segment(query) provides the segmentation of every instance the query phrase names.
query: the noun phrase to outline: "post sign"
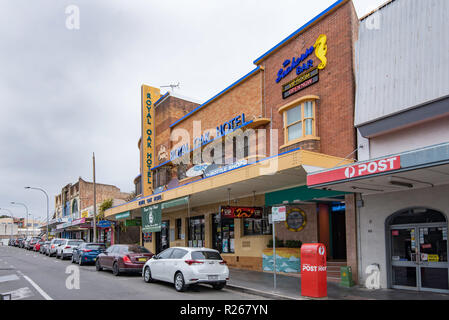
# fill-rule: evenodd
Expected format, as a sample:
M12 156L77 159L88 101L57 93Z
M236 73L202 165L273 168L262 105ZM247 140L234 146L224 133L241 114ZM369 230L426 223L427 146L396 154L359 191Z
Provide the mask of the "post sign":
M284 206L280 207L273 207L272 210L272 221L275 222L281 222L286 220L286 207Z
M329 171L321 172L314 174L309 174L307 178L307 185L312 186L320 184L350 179L372 175L397 170L401 168L401 156L397 156L379 160L361 163Z
M161 230L162 213L162 209L160 204L156 205L150 206L140 209L142 210L142 232L146 233L155 232L160 232Z
M151 168L155 166L155 115L154 104L160 97L160 90L156 88L144 85L141 88L142 118L142 139L141 143L142 165L141 164L142 172L142 193L144 197L151 195L153 192L153 180Z

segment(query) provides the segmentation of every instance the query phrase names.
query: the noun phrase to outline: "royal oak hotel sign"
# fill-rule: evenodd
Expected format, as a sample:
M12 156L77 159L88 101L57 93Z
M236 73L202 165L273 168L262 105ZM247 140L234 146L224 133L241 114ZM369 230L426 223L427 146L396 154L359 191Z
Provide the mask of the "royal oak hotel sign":
M141 148L142 160L142 193L144 197L153 194L153 180L151 168L154 166L155 158L155 115L154 104L160 97L160 90L143 84L141 88L142 106L142 144Z
M296 70L297 77L291 81L282 86L282 97L285 99L306 88L318 82L319 80L319 71L324 69L327 64L327 35L320 35L313 46L309 48L300 56L285 60L282 67L278 72L276 80L276 84L280 82L294 70ZM313 58L313 54L320 61L317 65Z

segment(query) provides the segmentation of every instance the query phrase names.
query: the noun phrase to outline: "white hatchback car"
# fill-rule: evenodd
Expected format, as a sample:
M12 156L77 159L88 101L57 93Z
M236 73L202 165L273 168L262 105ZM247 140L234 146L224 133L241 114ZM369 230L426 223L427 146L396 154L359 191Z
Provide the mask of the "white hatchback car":
M215 290L219 290L224 288L229 278L229 270L225 262L218 251L213 249L201 248L173 247L168 249L153 257L145 263L142 274L145 282L149 283L158 280L173 283L176 290L181 292L186 290L189 285L203 283L211 284Z
M83 243L84 243L84 241L79 239L64 239L62 243L57 247L56 248L56 258L60 258L61 260L65 260L64 259L72 256L74 246L75 247L77 247Z

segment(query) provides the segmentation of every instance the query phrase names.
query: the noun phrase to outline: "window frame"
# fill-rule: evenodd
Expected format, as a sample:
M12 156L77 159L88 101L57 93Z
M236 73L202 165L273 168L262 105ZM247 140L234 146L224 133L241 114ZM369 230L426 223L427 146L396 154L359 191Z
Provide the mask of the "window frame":
M316 100L321 99L317 96L310 95L302 97L282 107L278 110L282 115L283 120L284 140L285 145L283 147L303 141L308 140L319 140L317 133L317 125L316 127L317 119L317 113L316 109L317 107ZM287 115L288 111L298 107L301 108L301 119L290 124L288 124L288 119ZM301 136L295 139L289 140L289 128L295 125L298 125L300 122L302 126L301 131ZM312 106L312 117L305 117L305 105L310 102ZM306 120L312 120L312 134L306 134Z

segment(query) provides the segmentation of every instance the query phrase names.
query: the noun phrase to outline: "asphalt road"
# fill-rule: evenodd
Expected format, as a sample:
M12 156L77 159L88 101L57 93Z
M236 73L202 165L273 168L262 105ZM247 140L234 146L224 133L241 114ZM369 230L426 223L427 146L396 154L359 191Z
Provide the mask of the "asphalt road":
M80 267L69 260L64 261L20 248L0 246L0 294L11 293L13 300L234 300L264 300L264 298L257 296L225 289L217 291L206 285L201 285L196 288L192 288L183 293L178 293L171 284L159 282L149 284L145 283L140 275L125 275L117 277L110 271L97 272L94 265ZM76 288L76 282L75 278L79 273L79 289Z

